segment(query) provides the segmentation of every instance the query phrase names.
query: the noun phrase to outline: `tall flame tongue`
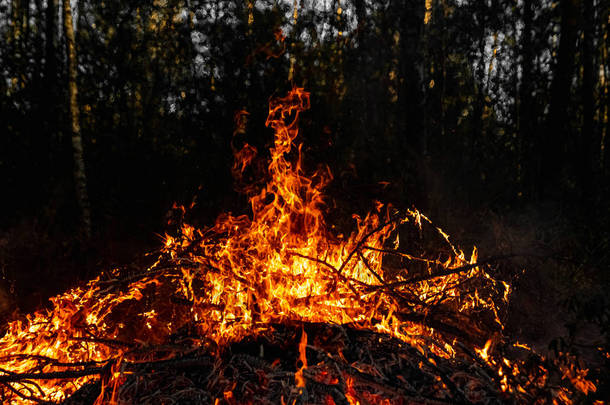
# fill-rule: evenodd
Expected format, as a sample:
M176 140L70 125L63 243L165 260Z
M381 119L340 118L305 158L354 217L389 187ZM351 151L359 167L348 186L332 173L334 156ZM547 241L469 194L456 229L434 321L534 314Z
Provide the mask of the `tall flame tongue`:
M285 98L271 100L267 125L275 131L275 142L270 151L269 180L261 192L250 199L253 214L251 221L247 216L234 217L224 214L206 235L215 234L213 238L205 238L200 244L204 257L213 258L214 266L221 274L210 273L202 275L212 294L211 303L223 306L223 310L211 310L205 314L205 319L217 321L209 331L217 341L239 337L244 333L251 333L252 327L290 319L337 323L362 321L374 315L376 305L361 305L365 296L355 286L379 284L372 273L356 255L348 256L362 236L379 226L379 219L375 214L362 223L359 231L346 241L340 241L331 235L325 223L321 210L324 204L322 190L330 178L330 172L319 171L311 178L303 174L300 144L296 161L292 162L287 159L299 130L297 124L301 112L309 108L309 93L295 87ZM392 225L379 228L380 235L367 241L371 248L380 248ZM369 250L363 254L370 266L380 270L380 252ZM243 162L237 161L236 166L244 167ZM237 157L251 155L236 153ZM247 144L244 149L251 150Z
M409 211L401 217L379 209L363 219L356 216L357 230L347 238L333 236L323 218L323 189L332 176L322 169L309 178L303 172L300 144L296 150L296 160L289 160L298 131L299 114L309 108L309 93L295 87L287 96L270 102L267 124L276 134L268 170L269 180L265 187L251 198L252 217L222 214L213 226L203 232L185 224L177 237L167 236L163 252L155 265L142 274L119 278L114 274L93 280L83 288L77 288L51 299L53 307L10 323L0 343L0 394L6 402L22 402L26 397L56 401L67 397L96 375L102 375L105 389L115 398L124 363L157 360L162 355L145 349L170 342L172 335L186 327L196 331L202 342L213 341L221 348L244 337L269 329L269 324L300 321L342 324L388 334L416 347L422 352L446 358L454 355L453 339L466 329L471 343L483 345L492 330L482 330L468 315L486 316L501 330L497 307L507 300L508 285L496 281L476 264L476 251L470 260L452 246L444 232L437 230L450 257L443 261L416 256L398 251L397 227L408 223L420 229L430 221L417 211ZM234 170L242 172L253 158L256 150L247 144L237 155ZM305 351L307 336L304 330L299 350L302 366L295 375L299 386L303 384L302 375L307 366ZM386 275L382 267L382 255L391 255L399 260L401 269ZM15 374L30 374L35 381L17 381ZM443 321L434 318L433 310L447 315ZM409 272L406 265L419 270ZM94 370L98 363L105 368Z

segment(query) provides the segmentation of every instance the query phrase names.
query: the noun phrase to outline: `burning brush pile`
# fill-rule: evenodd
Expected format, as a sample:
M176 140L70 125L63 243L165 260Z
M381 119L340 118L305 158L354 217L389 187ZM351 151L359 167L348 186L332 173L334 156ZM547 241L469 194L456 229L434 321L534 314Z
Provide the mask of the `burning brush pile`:
M324 188L332 176L323 169L307 177L302 167L301 146L295 147L299 114L309 107L309 93L295 87L285 98L271 100L267 124L275 133L266 185L250 198L252 216L221 215L211 228L200 230L184 224L179 235L168 237L156 264L138 273L111 272L52 299L52 307L9 323L0 342L0 396L4 403L127 404L244 404L248 403L311 404L572 403L596 389L584 370L566 356L544 358L503 334L503 321L511 286L494 278L486 262L477 262L476 250L469 257L451 245L447 236L416 210L400 213L380 204L365 218L354 216L357 228L350 236L336 235L323 218ZM235 173L243 173L257 152L247 144L236 151Z

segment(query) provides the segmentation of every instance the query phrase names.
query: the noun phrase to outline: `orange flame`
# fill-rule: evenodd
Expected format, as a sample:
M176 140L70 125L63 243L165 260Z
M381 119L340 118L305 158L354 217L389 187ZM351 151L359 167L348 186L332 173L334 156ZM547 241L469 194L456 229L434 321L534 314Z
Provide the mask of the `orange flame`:
M295 380L296 386L300 388L305 387L305 379L303 375L303 372L307 367L306 349L307 343L307 334L303 329L301 340L299 344L299 361L301 365L295 374Z
M160 344L186 324L195 326L203 340L214 340L220 347L263 330L271 323L298 321L344 324L387 334L413 345L422 353L429 352L445 358L455 356L454 344L440 338L439 332L423 322L433 308L440 306L451 309L458 317L471 311L489 311L500 326L499 308L508 300L509 285L495 280L476 263L476 249L470 259L450 244L448 236L438 228L437 233L447 246L448 257L433 259L392 250L393 256L418 266L412 271L407 267L394 272L385 271L383 261L389 243L395 250L400 244L397 227L410 224L420 229L431 224L427 217L413 209L400 216L379 204L376 211L362 218L356 215L357 229L347 237L334 235L324 220L324 188L332 178L329 169L320 169L310 176L304 174L301 144L296 144L299 115L310 107L310 94L301 88L293 88L286 97L271 100L266 125L273 129L275 136L268 167L268 181L262 190L250 198L251 216L222 214L211 228L202 231L185 224L180 235L166 238L162 258L143 275L122 281L107 275L51 299L52 307L10 323L0 342L0 378L16 373L47 373L82 370L86 366L115 359L103 386L113 402L122 379L122 362L140 360L124 349L134 344ZM17 403L28 397L60 402L96 376L83 375L77 378L40 380L36 384L14 383L5 394L10 403ZM234 173L242 173L255 157L255 150L247 144L235 153ZM303 330L299 350L300 367L294 375L297 386L305 386L307 333ZM352 405L368 400L358 398L351 379L346 378L346 397ZM245 133L247 112L239 111L235 134ZM478 353L487 361L491 340ZM582 382L585 376L574 371L569 378ZM190 304L186 306L173 305L170 296ZM225 401L234 402L232 391L224 392ZM173 266L165 268L159 264L168 259ZM583 392L592 389L583 382ZM470 286L468 292L462 292L464 285Z
M475 348L475 350L480 357L486 362L489 362L489 354L488 352L490 348L492 343L492 339L488 339L484 347L481 349Z

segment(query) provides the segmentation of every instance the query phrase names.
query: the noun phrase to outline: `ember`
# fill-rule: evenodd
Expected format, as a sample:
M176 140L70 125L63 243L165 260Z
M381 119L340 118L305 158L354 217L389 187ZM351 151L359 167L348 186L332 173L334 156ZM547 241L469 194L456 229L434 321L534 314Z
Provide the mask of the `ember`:
M52 401L70 403L316 403L337 404L392 403L571 403L577 396L596 389L585 371L568 358L546 359L503 335L503 318L511 286L493 277L486 261L478 261L476 249L469 257L450 243L447 235L416 209L401 213L381 204L365 218L354 216L358 228L348 237L333 234L324 218L324 188L332 177L326 169L307 177L302 164L302 147L297 141L299 115L309 108L309 93L296 87L286 97L271 100L267 125L275 132L266 186L250 198L252 217L222 214L211 228L199 230L185 224L178 236L168 236L156 264L139 274L105 273L87 284L52 299L53 309L40 311L9 324L0 344L0 393L5 403ZM236 152L234 171L244 171L257 152L248 144ZM431 239L436 248L422 247L423 239Z

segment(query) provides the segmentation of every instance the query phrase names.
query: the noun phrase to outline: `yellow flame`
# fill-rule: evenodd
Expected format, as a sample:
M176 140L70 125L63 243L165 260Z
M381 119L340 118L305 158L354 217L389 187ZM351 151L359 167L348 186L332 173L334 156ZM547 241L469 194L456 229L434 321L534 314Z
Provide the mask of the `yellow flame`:
M295 374L295 380L296 386L300 388L305 387L305 379L303 375L303 372L307 367L306 349L307 343L307 336L306 332L302 329L302 335L301 340L299 344L299 361L301 365Z
M171 335L186 325L195 327L203 340L211 340L222 346L263 330L271 323L298 321L344 324L388 334L411 344L423 354L429 351L444 358L456 355L455 342L449 342L423 322L410 321L406 315L416 313L425 319L431 308L443 304L462 313L490 311L501 325L498 306L505 300L492 297L508 290L508 286L498 282L476 265L477 253L475 249L469 259L449 242L449 236L438 228L437 233L446 244L449 257L433 259L394 251L401 258L425 267L412 274L409 267L387 274L382 263L388 245L399 248L397 226L413 225L418 231L431 223L427 217L416 210L409 210L403 216L391 215L388 207L378 203L373 212L363 217L355 216L356 230L347 237L334 235L324 219L325 198L323 190L333 177L327 168L322 168L307 176L303 167L302 147L297 141L299 116L309 108L309 94L301 88L293 88L286 97L271 100L266 124L274 133L266 184L250 198L251 216L221 214L211 228L200 230L185 224L178 236L166 236L162 255L152 268L139 278L123 280L96 278L83 287L76 288L51 299L52 307L8 324L6 333L0 342L0 373L58 372L68 363L115 361L98 401L115 401L118 388L124 379L123 361L138 361L136 355L107 342L154 344L166 343ZM69 380L42 380L36 383L43 401L61 401L94 377L87 376ZM247 144L235 152L234 174L243 172L255 157ZM304 330L298 347L301 366L294 375L297 386L304 386L307 336ZM579 369L571 368L565 376L580 386L583 392L594 390ZM359 403L351 380L346 377L346 397L351 404ZM247 112L237 113L236 133L244 133ZM477 353L486 361L490 361L490 340ZM15 390L26 395L31 388L26 385L12 385ZM14 393L5 392L11 403L20 403ZM412 302L407 309L400 299L407 294ZM472 291L462 292L461 287L469 281ZM173 305L170 296L189 305ZM163 270L160 265L165 259L173 265ZM224 393L225 401L233 400L231 390ZM451 271L462 266L468 267L468 271Z

